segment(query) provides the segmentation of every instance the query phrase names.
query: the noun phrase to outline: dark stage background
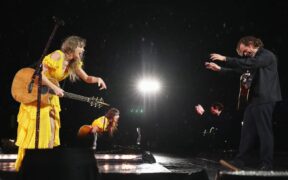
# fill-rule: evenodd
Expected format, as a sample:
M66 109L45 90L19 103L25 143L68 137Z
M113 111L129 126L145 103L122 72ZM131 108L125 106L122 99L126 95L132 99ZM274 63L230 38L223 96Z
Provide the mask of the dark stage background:
M211 140L203 139L201 132L209 118L197 116L193 107L199 103L206 108L213 102L222 102L225 107L223 114L215 123L220 126L221 137L219 147L234 149L238 147L242 112L236 110L239 80L238 74L222 75L205 70L204 64L210 53L215 52L230 56L236 56L235 47L239 38L246 35L254 35L262 39L266 48L272 50L279 57L279 71L282 90L284 100L278 104L274 118L276 150L287 150L287 143L284 143L288 126L287 119L287 76L286 69L288 30L288 4L284 1L272 1L264 2L247 0L239 1L178 1L110 0L90 1L86 0L40 1L34 2L21 0L11 1L1 1L1 22L0 45L1 62L0 71L1 93L0 109L1 113L0 128L1 139L15 139L17 130L17 113L19 105L12 97L10 91L14 74L20 69L38 62L54 26L53 16L61 18L65 21L65 26L59 27L52 41L49 52L59 48L62 40L68 35L78 35L87 39L84 67L88 74L99 76L103 78L109 88L105 91L99 91L96 85L86 84L82 82L71 83L67 80L63 84L66 91L86 96L94 96L103 97L106 102L120 109L121 113L119 129L113 140L113 144L124 146L135 145L137 135L136 128L140 126L142 134L142 144L146 149L155 150L181 150L190 152L209 145ZM78 128L84 124L89 124L96 118L104 114L106 107L99 109L91 107L86 103L68 99L61 99L62 108L61 117L62 121L61 140L63 146L73 146ZM136 90L137 79L144 76L157 76L162 82L162 91L151 97L142 97Z

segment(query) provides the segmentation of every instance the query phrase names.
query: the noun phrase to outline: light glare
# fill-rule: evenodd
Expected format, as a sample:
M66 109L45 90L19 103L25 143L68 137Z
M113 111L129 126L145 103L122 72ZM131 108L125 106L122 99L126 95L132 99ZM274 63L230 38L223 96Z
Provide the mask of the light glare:
M141 80L138 84L138 90L143 93L149 93L158 92L160 89L160 83L158 81L154 80Z

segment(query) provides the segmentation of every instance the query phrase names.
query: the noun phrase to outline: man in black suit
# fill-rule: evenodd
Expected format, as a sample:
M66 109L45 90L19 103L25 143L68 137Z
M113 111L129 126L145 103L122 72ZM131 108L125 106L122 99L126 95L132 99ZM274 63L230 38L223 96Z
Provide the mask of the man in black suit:
M248 103L245 109L243 121L239 151L233 162L237 167L245 166L245 161L256 141L259 137L260 147L260 161L259 168L262 170L272 170L274 149L274 140L272 122L273 113L276 102L281 101L282 99L278 73L277 66L277 59L274 53L264 48L264 46L261 40L252 36L246 36L241 38L237 44L236 51L241 58L229 57L214 53L209 56L212 61L222 61L227 66L222 67L213 62L206 62L205 65L207 69L220 72L227 71L228 68L244 72L248 71L251 75L252 82L249 82L247 87L249 95L248 98Z

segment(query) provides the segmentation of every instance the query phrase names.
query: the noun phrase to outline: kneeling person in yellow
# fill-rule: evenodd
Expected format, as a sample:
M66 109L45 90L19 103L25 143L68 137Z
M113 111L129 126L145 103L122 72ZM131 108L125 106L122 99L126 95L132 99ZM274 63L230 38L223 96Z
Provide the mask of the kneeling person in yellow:
M78 132L78 138L81 138L83 142L83 138L85 138L89 137L89 135L93 134L94 136L93 149L96 149L97 141L97 137L102 135L108 133L111 138L117 129L118 125L118 121L120 117L120 112L118 109L114 108L110 108L105 115L98 118L93 121L91 125L85 125L81 126Z
M108 132L109 134L109 135L113 136L113 134L117 129L118 125L118 121L120 117L120 112L119 110L115 108L112 108L108 110L108 111L105 115L100 117L96 119L92 122L92 132L95 133L101 134L104 132Z

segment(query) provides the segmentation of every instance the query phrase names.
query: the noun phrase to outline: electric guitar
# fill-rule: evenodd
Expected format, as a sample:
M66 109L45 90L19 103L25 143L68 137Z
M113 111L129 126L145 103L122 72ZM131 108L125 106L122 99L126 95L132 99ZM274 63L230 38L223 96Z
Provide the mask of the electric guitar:
M251 73L251 72L248 71L248 70L240 76L240 88L238 98L238 110L240 107L241 101L245 101L247 104L248 100L250 91L250 88L252 83L253 77Z
M29 92L29 89L32 77L34 73L35 69L31 68L21 68L15 75L12 83L11 92L12 96L17 102L27 104L35 102L37 102L38 82L38 77L35 78L35 82L31 89L31 92ZM72 93L68 92L64 92L64 97L72 99L89 103L92 106L100 108L101 107L105 105L105 106L109 106L109 104L105 103L103 99L104 98L94 97L87 97ZM48 105L50 101L50 97L55 93L47 86L43 85L41 88L41 105ZM58 86L59 86L59 82L53 79L49 79L51 82Z

